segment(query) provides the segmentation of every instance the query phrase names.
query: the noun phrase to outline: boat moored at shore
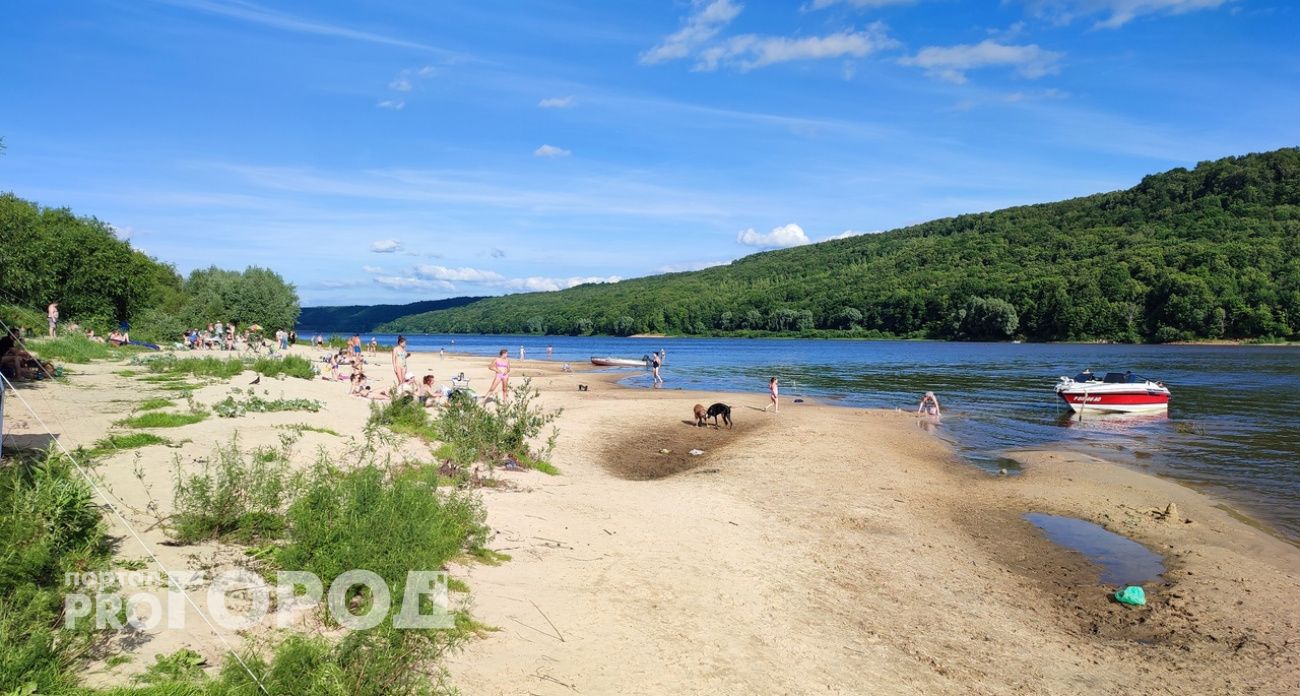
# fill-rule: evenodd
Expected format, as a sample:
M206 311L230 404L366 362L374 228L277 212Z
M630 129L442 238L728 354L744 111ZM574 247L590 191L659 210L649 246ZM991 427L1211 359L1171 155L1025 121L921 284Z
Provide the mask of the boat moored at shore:
M1167 410L1171 392L1162 383L1137 376L1131 372L1110 372L1099 378L1088 370L1073 377L1061 377L1054 390L1071 410L1076 413L1088 412L1107 413L1147 413Z

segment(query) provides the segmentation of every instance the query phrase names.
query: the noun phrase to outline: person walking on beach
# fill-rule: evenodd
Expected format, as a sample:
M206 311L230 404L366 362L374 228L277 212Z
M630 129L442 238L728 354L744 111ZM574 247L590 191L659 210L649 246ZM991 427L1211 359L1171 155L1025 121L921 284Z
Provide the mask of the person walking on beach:
M392 393L396 395L400 393L407 387L407 383L411 378L408 373L407 364L409 354L406 349L406 338L403 336L398 336L396 344L392 352L392 362L396 380L396 386Z
M56 327L59 317L58 302L54 301L49 304L47 308L49 338L56 338Z
M378 343L377 338L372 336L368 346L370 354L376 354L378 349Z
M774 376L769 379L769 391L770 403L762 409L765 413L770 408L772 408L774 413L779 413L779 401L778 378Z
M663 360L662 350L651 354L651 362L653 383L653 387L657 388L663 384L663 379L660 373Z
M933 392L926 392L923 397L918 407L917 414L936 417L940 415L940 409L939 402L936 396Z
M491 398L494 391L500 386L501 402L504 402L507 393L510 370L510 362L508 358L508 349L502 348L499 352L499 356L489 365L494 375L493 380L484 398L484 403Z

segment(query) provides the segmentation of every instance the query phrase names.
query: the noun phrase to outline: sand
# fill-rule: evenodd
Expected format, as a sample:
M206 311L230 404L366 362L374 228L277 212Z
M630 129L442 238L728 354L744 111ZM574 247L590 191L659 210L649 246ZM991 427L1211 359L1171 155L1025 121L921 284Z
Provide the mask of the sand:
M744 395L620 388L605 374L560 372L554 363L515 360L517 376L532 375L547 408L564 408L554 460L562 475L501 472L513 486L482 491L493 533L489 546L512 556L508 563L453 568L469 584L474 617L500 629L472 642L446 662L453 682L466 694L1109 694L1294 693L1300 690L1300 552L1197 490L1084 455L1046 451L1014 453L1024 473L1001 478L964 464L911 414L784 402L780 414L764 413L765 383ZM95 471L128 505L138 528L147 528L169 509L174 466L186 470L237 431L244 445L279 445L283 424L308 422L333 428L343 437L308 432L294 447L295 461L310 462L318 446L339 455L359 440L369 404L347 395L345 383L263 379L269 398L315 398L327 403L320 414L255 414L158 432L183 444L145 448L109 458ZM1109 601L1095 565L1049 542L1021 516L1031 510L1080 517L1139 541L1166 558L1164 581L1147 585L1149 606L1131 609ZM91 443L148 394L137 381L113 375L120 365L75 366L70 383L39 386L23 392L69 446ZM138 658L124 666L91 668L93 683L118 683L157 655L188 646L219 662L222 643L199 623L187 631L158 630L122 645ZM238 565L238 550L212 545L173 547L156 525L144 535L166 564ZM415 354L411 370L444 378L464 370L481 391L488 381L487 358ZM690 407L718 401L732 404L735 429L694 428ZM251 374L196 391L196 401L209 405L253 378ZM22 438L39 430L11 401L7 427ZM409 441L394 445L393 456L430 459L428 447ZM122 555L140 558L139 548L124 542ZM1173 501L1179 520L1158 516ZM237 645L254 638L232 633L223 637Z

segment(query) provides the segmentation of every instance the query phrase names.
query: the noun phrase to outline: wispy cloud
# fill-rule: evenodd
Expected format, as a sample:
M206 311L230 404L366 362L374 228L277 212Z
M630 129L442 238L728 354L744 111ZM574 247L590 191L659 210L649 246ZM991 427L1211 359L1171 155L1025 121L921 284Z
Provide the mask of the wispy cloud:
M426 279L416 277L387 275L374 277L373 282L383 287L395 290L433 290L445 292L451 292L455 290L454 284L446 281Z
M381 267L369 265L363 265L362 269L364 273L373 274L381 274L385 273L384 269Z
M882 230L871 230L867 231L851 230L845 230L845 231L836 235L830 236L823 239L820 241L827 241L843 239L870 234L877 234Z
M426 80L432 77L436 74L436 69L432 66L427 65L417 68L409 68L401 70L388 85L390 89L400 92L411 92L419 82Z
M960 84L967 82L966 72L975 69L999 66L1012 68L1023 77L1033 79L1057 72L1063 53L1042 49L1037 44L1021 45L1007 45L992 39L988 39L977 44L965 44L946 47L931 46L924 48L915 55L900 59L901 64L923 68L930 77Z
M716 37L720 31L740 14L744 5L727 0L694 0L692 4L694 10L687 18L682 28L666 37L662 42L641 54L639 58L641 63L649 65L688 57L697 48Z
M1226 4L1230 0L1024 0L1031 12L1037 16L1062 24L1069 23L1078 18L1100 14L1107 15L1094 24L1099 28L1118 28L1139 17L1149 15L1177 15L1200 10L1213 9Z
M213 15L217 15L265 27L296 33L330 37L437 53L450 56L453 52L433 46L388 35L356 30L351 28L268 9L252 3L239 0L157 0L165 4Z
M538 157L565 157L571 154L570 150L547 144L544 144L535 150L533 154Z
M810 9L817 10L837 5L847 5L859 8L878 8L893 5L902 5L911 4L919 0L813 0L809 6Z
M378 240L371 243L369 250L374 253L394 253L401 250L401 245L399 241L392 239Z
M772 229L769 233L760 233L751 228L739 232L737 236L737 242L743 245L761 248L785 248L809 244L811 241L805 232L799 225L792 223Z
M497 285L501 287L512 290L531 292L548 292L566 289L585 284L603 284L620 282L622 278L618 276L594 276L559 278L532 276L532 277L509 279Z
M376 105L377 108L396 110L402 110L405 106L405 101L400 99L388 99L379 101Z
M714 260L710 261L694 261L684 262L662 265L656 269L656 273L673 273L694 271L719 266L727 265L732 262L729 260Z
M499 259L506 257L507 253L505 250L498 248L492 248L490 252L490 257Z
M545 109L563 109L572 107L575 102L575 97L571 96L546 98L539 100L538 107Z
M729 65L745 71L783 62L849 57L861 58L881 50L897 47L899 43L888 36L884 24L877 22L862 31L844 31L823 36L792 38L772 36L744 35L733 37L720 44L701 51L695 69L705 71L715 70L719 65Z

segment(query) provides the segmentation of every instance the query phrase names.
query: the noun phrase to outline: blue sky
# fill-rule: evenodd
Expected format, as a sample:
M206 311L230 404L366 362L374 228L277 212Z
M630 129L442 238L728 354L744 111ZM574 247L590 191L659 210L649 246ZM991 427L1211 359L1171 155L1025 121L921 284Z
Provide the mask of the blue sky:
M0 190L109 221L136 246L184 271L205 266L272 266L297 285L306 305L385 302L557 288L590 279L611 280L725 262L757 250L892 228L933 218L1124 188L1150 173L1213 158L1300 144L1300 7L1286 0L861 0L614 2L283 2L271 0L120 0L18 4L5 10L0 99Z

